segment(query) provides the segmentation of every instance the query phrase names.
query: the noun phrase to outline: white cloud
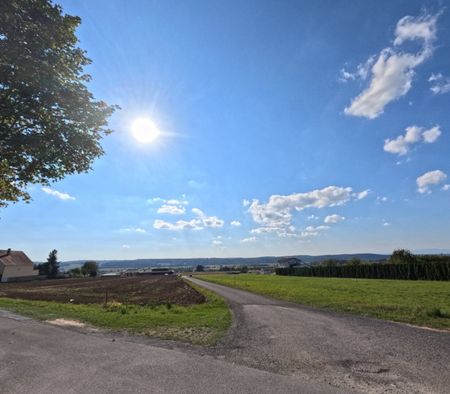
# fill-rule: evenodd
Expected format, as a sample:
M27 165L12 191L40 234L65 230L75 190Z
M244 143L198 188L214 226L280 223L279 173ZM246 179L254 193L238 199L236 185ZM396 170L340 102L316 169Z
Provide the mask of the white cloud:
M369 195L370 191L370 189L368 189L358 193L354 193L353 195L357 200L361 200L365 198Z
M334 215L329 215L325 217L324 222L325 223L330 224L334 224L339 222L345 220L345 217L342 216L337 214L332 214Z
M319 235L321 231L325 231L329 229L329 226L325 226L321 225L322 226L315 226L317 227L311 226L306 227L303 231L300 232L299 237L302 238L308 238L315 237Z
M423 132L423 134L424 142L429 143L433 143L438 139L441 134L441 131L439 126L435 126Z
M426 173L416 179L416 181L418 188L418 192L423 194L426 193L431 193L430 186L439 184L443 182L447 177L447 176L443 171L439 170L435 170Z
M313 215L309 215L307 218L307 220L318 220L319 218L319 217L312 214Z
M67 201L68 200L75 200L75 197L72 196L66 193L55 190L48 187L42 187L42 191L47 194L51 195L61 200Z
M185 208L182 206L171 205L163 204L157 211L157 213L162 214L178 215L186 213L185 212Z
M385 222L384 221L383 226L387 227L391 225L389 222Z
M412 145L421 141L425 143L432 143L436 141L439 137L441 133L440 127L437 125L428 129L424 129L423 127L414 126L410 126L405 129L406 131L405 135L400 135L395 139L391 140L386 138L384 145L384 151L401 156L406 155L410 150Z
M346 82L350 80L355 80L360 79L365 80L367 77L371 67L373 64L376 58L376 56L372 56L364 63L362 63L357 66L357 70L353 73L343 69L340 70L341 75L339 79L340 82Z
M131 246L127 244L123 244L122 247L124 249L130 249L131 247Z
M446 191L450 190L450 184L447 184L443 185L443 186L441 190Z
M394 46L383 49L370 67L371 80L369 86L352 101L350 106L345 108L345 114L373 119L383 113L386 105L406 94L411 88L414 75L414 69L427 60L433 53L433 42L436 37L436 24L439 14L434 15L425 15L417 17L406 16L397 23L395 34ZM403 42L419 40L423 43L418 53L407 53L398 48Z
M249 200L245 199L242 201L243 206L245 207L249 206L251 202Z
M231 225L237 227L241 226L241 223L239 221L235 220L234 220L230 222Z
M213 240L212 243L213 245L217 245L218 246L223 245L223 242L219 240Z
M142 234L146 233L146 230L142 228L138 227L126 227L128 228L123 228L119 229L120 232L137 233L142 233Z
M376 197L377 202L387 202L388 200L388 198L384 196L377 196L377 199Z
M220 219L216 216L208 216L203 213L199 208L194 208L193 207L192 212L197 215L205 227L210 227L214 228L223 227L224 223L224 221Z
M170 199L166 201L167 204L174 205L187 205L188 203L188 201L184 200Z
M438 74L432 74L428 80L433 85L429 88L433 93L434 94L444 94L450 92L450 78L445 77L440 73Z
M202 230L202 222L198 219L193 219L189 221L181 220L174 223L170 223L159 219L155 219L153 226L156 229L161 229L173 231L188 230Z
M338 206L343 205L349 201L360 200L368 195L369 189L362 192L354 193L350 187L330 186L322 189L304 193L297 193L289 195L272 195L266 203L263 203L258 200L253 200L248 209L253 219L260 227L251 230L250 234L265 234L274 233L281 237L287 237L306 236L306 233L317 232L317 228L313 231L303 230L303 234L298 232L292 224L294 211L302 211L309 208L321 208ZM310 215L307 220L317 220L318 216Z
M247 243L254 242L258 239L255 237L248 237L250 238L245 238L240 241L242 243Z

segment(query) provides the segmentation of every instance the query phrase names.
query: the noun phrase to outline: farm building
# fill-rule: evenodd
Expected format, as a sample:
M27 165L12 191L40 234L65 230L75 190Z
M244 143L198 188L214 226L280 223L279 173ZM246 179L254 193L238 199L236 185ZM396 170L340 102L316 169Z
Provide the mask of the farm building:
M303 264L302 260L295 257L282 257L278 259L277 264L278 262L278 267L289 268L296 266L304 265Z
M34 269L32 261L28 258L24 252L20 251L13 251L10 249L6 250L0 250L0 282L4 282L22 280L32 279L38 275L38 270Z

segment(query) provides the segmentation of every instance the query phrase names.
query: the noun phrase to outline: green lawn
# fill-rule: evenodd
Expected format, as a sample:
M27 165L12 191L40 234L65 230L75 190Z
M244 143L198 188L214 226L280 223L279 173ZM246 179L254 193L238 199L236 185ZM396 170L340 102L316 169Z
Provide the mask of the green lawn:
M364 279L322 278L298 277L247 274L233 275L202 275L201 279L266 295L275 298L312 306L357 314L418 325L450 330L450 282L387 280Z
M223 299L212 293L201 288L194 286L208 298L206 303L186 307L173 305L146 306L111 304L106 307L95 304L71 304L51 302L22 300L0 297L0 307L14 312L41 320L48 320L63 318L80 321L94 326L116 330L126 330L130 332L142 334L165 339L179 340L196 344L207 345L214 344L225 332L229 328L231 321L231 316L227 305Z

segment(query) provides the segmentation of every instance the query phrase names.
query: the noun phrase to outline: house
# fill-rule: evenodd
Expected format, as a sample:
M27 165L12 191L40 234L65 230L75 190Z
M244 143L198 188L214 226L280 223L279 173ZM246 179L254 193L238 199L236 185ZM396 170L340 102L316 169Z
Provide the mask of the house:
M0 250L0 282L16 281L21 280L28 280L37 277L40 271L34 269L32 261L28 258L24 252L20 251L13 251L10 249L6 250Z
M285 268L291 268L297 266L304 265L304 263L299 259L295 257L281 257L283 258L279 258L277 262L278 263L278 267Z

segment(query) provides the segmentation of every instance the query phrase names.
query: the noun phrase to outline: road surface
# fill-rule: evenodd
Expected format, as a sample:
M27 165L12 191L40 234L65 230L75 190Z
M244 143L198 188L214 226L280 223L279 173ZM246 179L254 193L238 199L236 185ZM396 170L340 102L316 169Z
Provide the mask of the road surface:
M170 349L162 340L159 347L145 342L145 338L118 336L111 333L93 332L63 328L25 318L0 310L0 393L36 394L93 393L160 393L207 394L226 393L236 394L245 393L345 393L328 385L309 383L298 377L285 376L231 363L209 354L202 354L199 349L184 347Z
M235 315L235 325L229 334L215 350L225 361L286 375L301 377L311 382L327 383L345 390L372 393L450 393L450 333L414 327L402 324L315 309L272 299L248 292L189 278L193 282L217 293L227 299Z

